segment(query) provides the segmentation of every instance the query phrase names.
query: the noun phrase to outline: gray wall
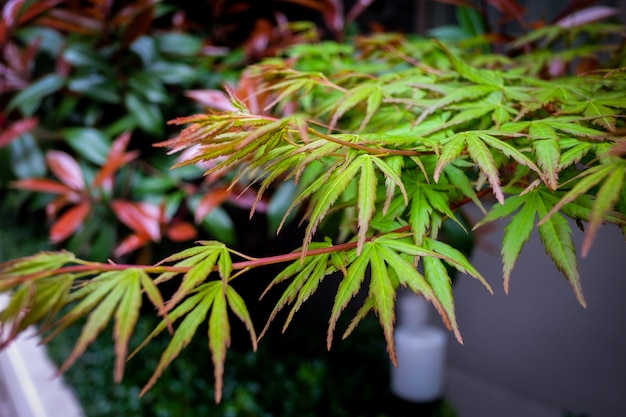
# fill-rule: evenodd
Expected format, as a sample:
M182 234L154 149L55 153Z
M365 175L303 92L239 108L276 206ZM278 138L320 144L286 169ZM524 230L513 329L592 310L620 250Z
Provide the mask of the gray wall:
M455 286L458 319L464 340L464 346L452 341L449 347L449 359L452 364L546 404L564 410L587 413L589 417L607 417L626 416L626 242L615 226L602 226L589 256L579 263L587 305L586 309L578 304L571 288L546 254L538 236L534 235L523 251L513 272L509 296L503 292L501 265L499 254L504 224L500 223L495 230L482 237L482 243L473 257L475 265L493 287L495 295L490 295L479 282L467 277L460 277ZM574 235L579 249L584 235L574 225Z
M578 413L585 413L590 417L611 417L626 416L626 242L615 226L603 226L589 255L579 263L588 307L584 309L578 304L571 288L546 254L538 236L534 235L522 253L514 270L509 296L503 292L501 261L499 255L504 224L500 224L485 237L472 260L494 288L495 295L491 295L475 280L461 276L455 287L458 318L465 345L460 345L452 339L449 348L449 361L455 366L471 372L553 407ZM552 16L570 1L528 0L524 2L534 17ZM424 0L421 4L432 14L427 21L415 21L430 28L454 19L447 7ZM626 22L626 0L605 0L596 3L621 8L621 21ZM573 225L578 250L584 235ZM417 8L421 0L415 0Z

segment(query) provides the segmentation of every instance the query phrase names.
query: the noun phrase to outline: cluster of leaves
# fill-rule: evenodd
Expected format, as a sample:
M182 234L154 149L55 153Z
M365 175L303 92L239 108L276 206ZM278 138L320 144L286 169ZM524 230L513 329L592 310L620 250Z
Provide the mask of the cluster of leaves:
M233 25L244 11L254 9L252 2L209 2L180 6L179 2L139 0L129 2L93 0L85 2L50 0L39 1L11 0L3 4L0 30L0 158L2 162L0 194L17 210L46 211L50 224L50 240L84 256L100 260L132 254L146 262L153 262L152 246L162 241L185 242L207 235L235 245L237 237L234 222L223 205L248 209L255 196L251 190L228 188L228 175L203 178L201 168L193 167L172 173L167 170L175 161L150 145L173 134L164 121L180 115L201 111L204 105L216 106L224 98L212 89L225 82L234 83L245 63L273 54L279 47L317 37L315 25L293 24L275 7L271 9L280 25L267 21L273 14L257 16L252 32L244 30L245 21ZM326 1L315 7L327 20L344 18L336 1ZM235 89L242 95L256 87L243 79ZM225 43L226 36L234 30L244 34L238 41ZM270 217L277 218L283 214L271 212Z
M292 279L274 312L295 301L289 320L327 274L339 271L345 273L331 314L328 336L329 347L337 317L362 286L366 270L371 272L369 296L355 322L373 309L379 317L393 358L393 296L398 285L405 285L429 298L459 338L445 262L481 280L482 278L459 252L436 238L445 218L456 220L454 208L472 200L481 208L478 194L486 185L498 203L479 224L512 215L503 243L505 287L519 254L539 218L539 232L549 254L573 286L580 303L584 304L570 227L565 216L590 222L582 254L587 254L597 228L604 220L624 225L622 193L624 176L623 143L617 133L619 113L624 106L622 73L560 79L558 84L532 77L532 69L491 70L469 65L444 46L425 41L410 44L389 36L363 40L362 51L372 51L372 74L364 74L362 61L341 60L342 67L325 74L300 70L297 64L272 61L258 66L257 74L276 95L275 105L284 105L294 95L306 97L292 116L277 118L250 114L242 103L237 103L238 112L194 116L177 121L192 124L180 136L164 144L176 151L199 145L199 155L186 163L219 159L213 170L238 169L242 177L251 176L261 184L260 193L276 180L295 177L304 186L291 207L306 203L304 214L307 224L301 258L276 277L274 283ZM324 218L332 212L341 212L341 223L351 240L348 244L310 243ZM381 65L381 44L394 49L395 56L410 57L420 63L402 70L400 60L389 59ZM423 258L424 276L415 270L414 259ZM292 57L297 57L308 45L291 49ZM430 62L446 59L448 65L429 66ZM357 52L342 50L348 56L359 56ZM597 195L588 193L601 184ZM598 99L604 111L597 112ZM598 164L585 170L580 166ZM619 212L612 211L616 202Z
M626 231L624 108L626 104L626 71L614 65L591 73L545 79L532 58L544 53L537 49L522 57L476 54L476 50L424 39L387 34L356 39L351 43L297 44L283 54L247 68L244 78L255 84L262 100L253 107L231 90L228 108L174 120L175 125L188 125L177 137L159 144L183 155L178 164L179 168L205 166L207 178L229 174L230 189L257 189L253 212L271 189L292 181L294 196L284 218L297 214L306 224L301 248L291 253L259 259L238 252L217 241L202 241L151 266L94 263L79 259L70 252L46 252L0 264L0 291L15 291L1 317L11 338L29 325L38 322L51 337L83 316L88 318L63 370L76 360L112 319L116 346L116 379L120 379L144 295L163 319L138 349L166 330L173 334L143 392L147 391L202 326L206 329L214 367L216 401L221 400L225 358L231 339L231 320L239 319L246 327L254 347L282 310L290 307L283 329L329 275L340 277L327 328L327 345L330 349L339 319L358 293L364 296L343 336L347 337L370 312L375 313L382 328L391 360L395 363L394 332L396 291L405 286L429 300L458 340L462 341L455 314L450 272L455 270L478 279L489 291L490 286L462 252L446 239L446 223L466 228L461 210L472 203L485 213L474 227L499 219L509 219L501 246L505 289L522 248L536 228L549 255L572 286L579 303L585 305L571 232L572 222L588 223L582 254L588 254L599 226L611 222ZM234 287L254 268L287 263L268 286L284 289L258 338L246 303ZM166 302L158 287L165 282L178 285L174 295ZM623 47L624 30L612 31L618 42L605 44L609 53ZM590 52L575 42L567 50L572 60ZM606 32L593 25L572 28L584 36ZM529 43L551 36L547 28L539 35L529 35ZM126 154L121 144L118 159Z

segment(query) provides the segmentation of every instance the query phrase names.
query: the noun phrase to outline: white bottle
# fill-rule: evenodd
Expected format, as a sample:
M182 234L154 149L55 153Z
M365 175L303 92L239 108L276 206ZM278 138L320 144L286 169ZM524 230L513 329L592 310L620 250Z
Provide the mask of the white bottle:
M397 304L398 325L395 331L395 338L398 367L391 365L391 391L398 397L404 400L417 403L424 403L441 399L443 395L447 338L447 334L444 330L427 324L429 309L428 302L421 296L407 291L399 294Z

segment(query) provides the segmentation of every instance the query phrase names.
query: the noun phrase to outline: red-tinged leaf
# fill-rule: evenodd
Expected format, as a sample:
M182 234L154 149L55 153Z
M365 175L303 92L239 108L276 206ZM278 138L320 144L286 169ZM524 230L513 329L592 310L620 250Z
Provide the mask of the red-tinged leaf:
M134 160L139 156L140 152L138 151L133 151L122 155L116 159L108 159L104 166L103 166L94 179L93 186L99 186L101 185L107 188L111 188L113 184L113 178L117 170Z
M77 192L65 185L53 180L41 178L31 178L29 179L24 179L12 182L11 185L13 188L17 188L25 190L56 194L61 194L70 197L71 201L76 201L81 197Z
M595 186L612 172L616 167L611 164L604 165L597 165L585 171L576 177L581 179L565 194L557 204L552 207L546 215L539 221L538 225L540 226L551 216L560 210L565 205L572 202L584 194L590 189Z
M141 36L145 34L150 30L152 23L154 19L154 9L151 7L146 8L136 15L131 23L127 25L122 38L122 43L125 47L129 45L134 41Z
M226 353L231 341L230 336L230 327L228 317L226 298L224 291L218 291L215 296L209 320L209 346L212 353L212 359L214 366L215 390L215 399L216 403L220 403L222 395L223 383L224 364L226 357Z
M342 0L326 0L327 6L322 13L324 19L327 25L335 32L335 36L339 37L341 32L344 27L343 4Z
M125 132L117 138L115 140L112 144L111 149L104 164L97 174L93 181L92 186L98 186L110 183L116 171L139 156L139 152L135 151L126 153L125 151L129 142L131 136L130 132Z
M136 250L146 245L151 241L148 237L140 236L136 234L132 234L126 238L115 248L114 252L114 256L118 258L126 254Z
M161 210L156 206L149 203L141 202L131 202L123 200L116 200L111 203L112 209L121 221L140 236L156 242L160 241L161 236L160 227L160 222Z
M166 232L169 239L176 242L188 241L196 238L198 233L195 227L191 223L182 221L173 224L168 228Z
M50 240L54 243L58 243L64 240L74 233L84 221L87 215L89 214L91 206L89 202L83 202L67 210L59 219L54 222L50 231Z
M346 18L347 22L352 22L361 14L372 4L374 0L357 0L352 7L349 12Z
M551 138L553 139L535 139L532 143L539 166L543 171L547 186L554 191L558 186L558 180L560 156L560 149L558 139Z
M556 25L565 28L571 28L585 25L597 21L603 20L615 15L619 14L619 9L605 6L594 6L579 10L574 12L555 22Z
M46 214L50 217L48 218L53 218L57 217L58 213L63 209L69 205L78 203L78 201L74 201L70 199L63 195L56 198L52 201L46 205Z
M40 15L53 8L57 5L63 2L65 0L40 0L35 2L30 2L29 7L20 14L19 19L19 24L21 25L30 20Z
M547 217L549 207L553 196L550 195L546 198L536 200L539 217L545 218L539 223L539 234L546 250L559 270L564 274L571 285L581 306L586 307L586 302L583 294L576 252L569 223L559 212Z
M125 277L118 285L123 288L123 295L120 300L115 315L114 335L115 345L115 366L114 375L115 381L119 383L123 379L124 366L126 362L128 354L128 345L136 325L139 315L142 300L139 270L133 268L123 272Z
M255 21L254 27L249 36L246 45L246 51L249 56L261 56L267 52L271 38L273 34L274 28L271 22L262 18Z
M216 90L190 90L185 93L186 96L207 107L222 111L230 111L234 112L238 110L232 103L228 95L222 91Z
M496 166L494 158L490 150L483 141L472 135L466 135L466 139L467 149L472 160L474 160L480 169L487 178L493 190L494 195L500 204L504 204L504 195L500 186L500 180L498 170Z
M19 120L14 122L7 127L6 127L4 131L0 132L0 148L1 148L7 145L12 141L17 138L21 135L30 132L38 123L38 119L34 117Z
M445 311L450 329L454 333L457 340L461 345L463 342L455 315L454 299L451 286L451 280L443 263L440 259L433 257L423 257L425 276L433 290L436 297Z
M17 20L18 15L21 11L21 8L25 1L26 0L10 0L2 7L2 18L8 29L14 26Z
M619 156L621 156L626 155L626 141L621 141L614 144L609 152L610 155Z
M85 184L81 168L74 158L65 152L59 151L51 151L47 153L46 158L47 163L51 170L60 180L71 188L80 191L84 190Z
M37 24L57 29L61 31L85 35L93 35L97 33L101 30L101 23L82 14L57 8L51 10L47 15L37 19Z
M465 140L464 135L460 134L456 134L451 138L444 144L438 159L436 167L433 176L435 182L439 182L439 178L441 173L446 166L455 159L459 156L465 147Z
M198 205L195 210L194 219L196 223L202 222L207 215L215 208L219 206L229 197L230 193L228 187L224 186L212 189L203 197Z

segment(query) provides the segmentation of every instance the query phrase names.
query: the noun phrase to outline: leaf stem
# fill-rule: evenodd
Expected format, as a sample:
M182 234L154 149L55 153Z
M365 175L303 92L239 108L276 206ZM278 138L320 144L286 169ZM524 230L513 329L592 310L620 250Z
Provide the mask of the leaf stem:
M421 156L427 154L432 154L432 152L427 153L409 150L405 150L382 148L375 148L360 144L342 140L331 135L325 134L309 127L308 132L323 139L336 143L343 146L377 155L392 155L415 156Z
M250 257L235 251L231 250L231 252L236 254L247 260L232 263L232 270L244 270L264 266L294 261L305 257L314 256L328 253L346 251L351 250L356 248L358 244L356 240L327 247L307 250L303 255L301 251L296 251L284 254L259 258ZM153 265L152 266L129 264L103 263L88 262L77 265L67 266L59 268L52 274L74 273L97 273L126 270L132 268L140 269L149 274L158 274L167 273L186 274L192 267ZM470 198L466 198L450 205L451 210L455 210L472 201ZM486 188L476 193L479 198L492 192L491 188ZM396 229L391 233L401 233L410 231L409 225ZM370 241L379 236L374 236L365 240ZM32 276L28 276L23 279L28 280ZM51 275L48 271L46 275ZM42 275L40 273L33 275Z

